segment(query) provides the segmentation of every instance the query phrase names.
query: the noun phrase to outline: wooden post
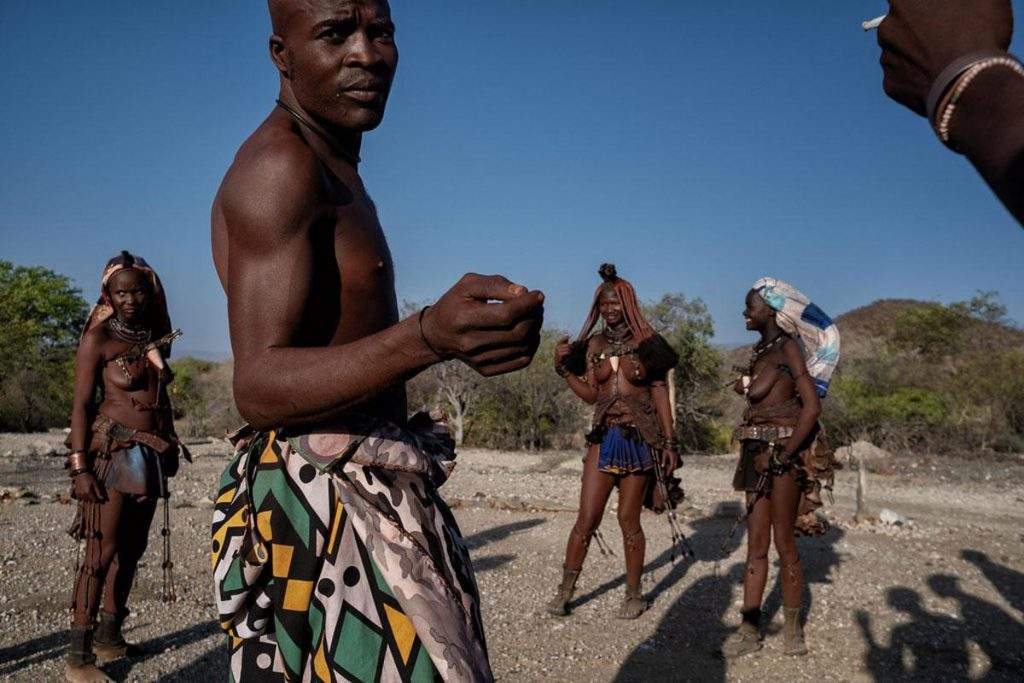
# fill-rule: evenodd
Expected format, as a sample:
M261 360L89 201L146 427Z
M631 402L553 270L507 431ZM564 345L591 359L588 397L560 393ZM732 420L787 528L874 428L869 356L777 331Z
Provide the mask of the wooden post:
M864 459L851 453L851 461L855 456L858 470L858 480L856 494L856 508L854 516L854 521L858 523L867 520L868 516L867 493L867 471Z

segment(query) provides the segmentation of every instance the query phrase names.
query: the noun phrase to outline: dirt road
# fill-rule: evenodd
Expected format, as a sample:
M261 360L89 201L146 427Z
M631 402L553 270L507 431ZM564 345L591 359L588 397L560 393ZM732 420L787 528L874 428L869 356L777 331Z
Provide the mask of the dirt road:
M471 547L482 594L489 648L496 677L504 681L799 680L1021 680L1024 676L1024 460L990 463L904 461L889 475L872 475L869 502L876 512L886 507L907 518L905 525L852 524L855 474L842 471L830 513L834 527L824 538L799 540L807 582L807 634L811 655L794 659L781 655L781 600L772 567L765 610L772 620L763 651L736 661L723 662L715 652L737 623L744 552L742 531L720 551L736 512L738 500L730 487L732 456L691 457L683 471L687 499L683 516L696 560L669 561L669 530L665 520L645 513L649 566L644 587L653 607L635 622L614 619L622 590L621 541L611 506L602 529L616 556L602 556L594 545L580 581L572 616L560 620L543 614L559 574L562 549L574 517L580 463L576 453L526 454L464 451L452 480L444 488ZM32 681L60 679L75 547L64 532L74 508L59 499L68 486L58 457L0 457L0 487L24 487L33 495L0 503L0 679ZM214 620L208 552L209 498L226 459L224 445L196 448L201 456L174 481L173 539L180 601L169 606L161 603L157 528L138 578L127 628L129 638L155 652L145 658L111 664L106 668L116 680L226 681L224 643Z

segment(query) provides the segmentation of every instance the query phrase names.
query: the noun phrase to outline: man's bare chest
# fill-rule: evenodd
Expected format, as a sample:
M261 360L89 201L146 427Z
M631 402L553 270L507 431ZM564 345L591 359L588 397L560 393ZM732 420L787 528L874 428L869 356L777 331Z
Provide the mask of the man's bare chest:
M357 197L342 205L332 206L313 231L314 272L311 307L332 320L328 325L333 343L342 343L375 333L397 322L397 305L395 293L394 267L389 246L373 205L367 198Z

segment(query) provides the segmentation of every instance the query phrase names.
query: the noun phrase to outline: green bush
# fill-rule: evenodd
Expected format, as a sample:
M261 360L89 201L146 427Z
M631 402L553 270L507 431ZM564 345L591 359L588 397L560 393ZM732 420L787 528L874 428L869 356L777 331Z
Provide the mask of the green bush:
M66 277L44 268L17 266L7 261L0 261L0 384L0 431L32 431L65 426L70 413L74 378L74 357L78 340L88 312L87 303Z
M644 306L645 314L652 325L673 347L679 354L680 360L673 373L675 392L675 427L683 452L720 452L727 449L731 436L731 426L724 427L730 431L729 438L723 438L723 426L718 423L723 416L722 388L724 357L710 342L714 332L713 320L702 299L689 299L681 293L668 293L656 302Z
M832 385L830 396L826 403L825 420L827 429L847 440L866 437L876 441L888 441L896 434L912 441L920 437L923 430L942 428L946 426L950 416L949 406L944 397L933 391L921 388L903 387L889 393L880 393L859 378L844 375L836 378Z
M947 306L937 303L927 303L904 310L896 319L891 337L892 343L899 349L916 351L927 356L955 355L964 349L964 332L969 320L964 308L956 306Z
M215 363L189 357L173 360L171 366L175 376L169 390L179 434L191 437L222 436L240 426L243 421L235 407L232 392L232 364L228 362Z

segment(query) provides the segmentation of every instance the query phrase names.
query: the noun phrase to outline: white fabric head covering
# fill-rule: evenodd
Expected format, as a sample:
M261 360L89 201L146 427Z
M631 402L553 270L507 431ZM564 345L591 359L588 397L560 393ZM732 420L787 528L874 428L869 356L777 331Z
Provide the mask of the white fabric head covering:
M762 277L752 287L776 313L776 321L783 330L800 342L808 373L812 378L819 396L826 396L830 379L838 363L840 352L840 334L832 319L805 295L787 282L772 277Z

